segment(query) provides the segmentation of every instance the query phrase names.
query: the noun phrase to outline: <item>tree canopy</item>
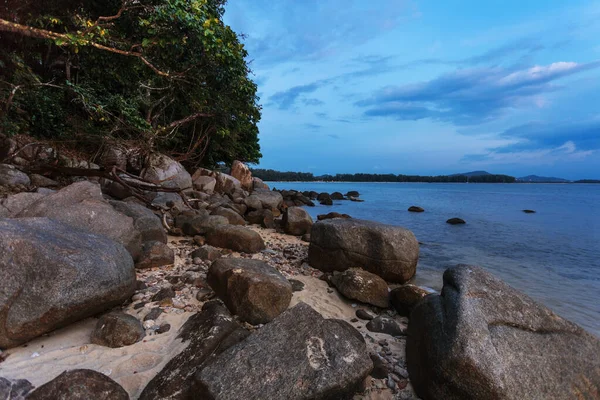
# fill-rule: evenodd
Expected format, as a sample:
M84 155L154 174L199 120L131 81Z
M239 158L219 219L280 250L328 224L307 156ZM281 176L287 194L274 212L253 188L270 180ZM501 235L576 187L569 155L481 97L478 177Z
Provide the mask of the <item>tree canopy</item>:
M106 141L117 141L170 154L189 166L229 163L235 159L257 163L260 156L257 124L260 118L256 84L252 81L246 51L237 34L222 21L226 0L0 0L0 132L9 135L25 133L38 138L72 143L93 150Z

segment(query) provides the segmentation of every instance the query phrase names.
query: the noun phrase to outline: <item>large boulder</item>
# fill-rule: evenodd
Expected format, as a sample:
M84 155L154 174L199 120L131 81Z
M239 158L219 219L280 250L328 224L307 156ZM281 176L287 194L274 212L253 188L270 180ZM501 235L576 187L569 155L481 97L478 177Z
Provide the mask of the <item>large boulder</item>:
M201 215L183 223L182 228L183 233L190 236L200 235L204 235L216 228L223 225L228 225L229 221L226 217L219 215L210 215L205 217Z
M343 271L351 267L359 267L375 274L390 282L404 283L415 275L419 252L419 243L412 232L401 227L382 224L370 221L355 219L335 219L321 220L314 224L311 230L311 239L308 256L310 265L325 272Z
M237 189L241 189L241 184L239 180L229 175L223 173L212 171L204 168L200 168L192 175L192 180L195 181L202 176L206 176L214 178L216 182L215 183L214 191L218 193L225 194L230 194L234 193Z
M0 164L0 185L24 185L26 186L30 184L30 179L27 174L22 172L12 165L6 164Z
M253 188L254 190L259 189L264 189L269 190L269 187L262 179L255 177L252 178L253 184Z
M183 190L192 187L192 178L190 175L180 163L163 154L153 153L146 160L145 167L139 176L144 179L167 188Z
M399 315L409 317L412 310L426 295L430 294L428 291L412 284L407 284L396 288L390 292L390 302L393 307L397 311Z
M233 225L219 225L210 230L206 236L206 242L210 245L218 247L225 248L240 252L249 253L256 253L265 249L265 245L261 236L256 232L245 227Z
M267 209L274 210L280 208L283 203L283 197L280 192L266 190L262 189L257 189L253 192L253 196L259 197L258 198L261 203L263 209Z
M359 268L351 268L342 272L337 272L331 277L331 281L334 285L345 297L356 300L383 308L387 308L389 304L389 298L388 285L381 277Z
M66 371L51 381L39 387L27 396L27 400L125 400L129 400L129 396L125 390L117 383L107 376L99 372L87 369L74 370Z
M209 176L198 176L194 175L193 181L193 185L194 189L207 193L213 193L215 189L217 181L216 178Z
M222 353L195 375L197 398L214 400L253 399L284 399L289 400L312 399L344 399L352 396L372 369L372 362L368 354L364 340L360 334L346 322L338 320L327 320L305 303L300 303L257 331L244 341L230 348Z
M141 253L141 236L134 226L133 219L115 210L108 202L104 200L99 186L87 181L81 181L66 187L56 192L43 197L17 214L17 218L30 217L47 217L93 233L106 236L123 245L130 253L135 261Z
M292 297L292 287L286 278L274 268L261 260L230 258L222 258L215 261L211 266L207 275L207 281L216 294L223 300L231 312L237 315L243 320L255 325L269 322L287 309Z
M169 361L166 365L148 384L142 392L139 398L141 400L186 400L194 397L193 378L195 373L203 368L205 363L247 337L249 333L233 320L230 314L220 301L216 300L204 304L201 312L190 317L182 327L178 336L187 346L181 352Z
M291 235L301 236L307 233L310 233L311 228L313 224L313 221L308 212L301 207L288 207L283 214L283 227L285 232Z
M229 224L236 225L246 225L246 222L242 216L238 213L230 208L218 207L212 213L212 215L217 215L225 217L228 220Z
M231 169L231 176L237 179L241 183L241 187L247 191L253 191L253 181L252 174L248 167L243 163L237 160L233 162Z
M0 378L0 399L5 400L25 400L27 394L33 390L34 386L27 380L23 379L11 380L1 377Z
M28 206L45 197L47 195L40 193L23 192L11 195L4 199L0 199L0 218L7 218L12 217L16 215Z
M120 212L132 218L136 229L140 233L142 242L156 241L167 244L167 235L159 217L154 214L151 210L137 203L132 202L112 201L110 203L116 211Z
M117 305L130 298L134 294L136 278L133 260L124 247L104 236L93 234L47 218L0 220L0 273L3 278L0 283L0 347L5 348L18 345L45 333L83 318L93 315Z
M444 271L444 285L441 295L429 295L413 309L409 323L407 345L407 364L411 382L419 396L424 399L587 399L598 398L600 383L600 340L576 325L560 317L553 312L479 267L461 265Z

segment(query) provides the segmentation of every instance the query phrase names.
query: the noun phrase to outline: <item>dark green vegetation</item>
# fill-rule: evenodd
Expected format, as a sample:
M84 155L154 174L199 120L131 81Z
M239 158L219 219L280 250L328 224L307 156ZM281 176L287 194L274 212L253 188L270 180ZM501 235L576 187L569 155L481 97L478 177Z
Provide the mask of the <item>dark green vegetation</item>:
M268 169L252 169L252 175L266 181L323 181L358 182L420 182L443 183L459 183L463 182L478 183L514 183L516 178L506 175L494 175L490 174L474 176L458 175L429 176L407 175L381 174L342 174L315 176L311 173L293 172L281 172Z
M4 0L0 5L0 132L7 135L28 134L41 139L70 144L77 149L93 154L105 142L123 142L129 146L161 151L171 155L190 167L239 160L256 163L260 157L257 122L260 118L256 84L251 80L246 51L234 32L222 22L225 0Z

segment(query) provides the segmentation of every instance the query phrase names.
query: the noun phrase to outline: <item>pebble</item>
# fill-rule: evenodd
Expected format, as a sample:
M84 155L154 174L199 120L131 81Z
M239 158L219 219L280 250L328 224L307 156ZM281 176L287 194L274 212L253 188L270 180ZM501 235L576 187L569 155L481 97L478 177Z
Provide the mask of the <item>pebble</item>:
M143 299L145 297L143 293L137 293L132 296L132 300L133 302Z
M172 306L177 309L184 309L185 307L185 303L182 301L178 299L173 299L173 304Z
M165 333L169 331L170 331L171 325L169 324L163 324L157 329L156 333L159 334Z
M155 321L153 320L145 320L143 323L143 325L144 329L149 330L147 329L152 329L155 325Z

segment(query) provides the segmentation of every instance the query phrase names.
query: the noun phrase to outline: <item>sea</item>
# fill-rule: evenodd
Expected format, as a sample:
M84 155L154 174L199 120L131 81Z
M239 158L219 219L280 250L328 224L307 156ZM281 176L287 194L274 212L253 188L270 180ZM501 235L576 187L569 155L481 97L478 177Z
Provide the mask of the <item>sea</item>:
M600 337L600 184L496 184L394 183L310 182L267 182L271 188L347 193L352 190L358 191L364 202L334 201L333 206L305 207L316 222L317 215L334 211L348 214L355 218L377 221L410 229L420 242L420 258L414 283L439 291L442 286L442 274L446 268L459 264L479 265L548 307L561 316L582 326L595 335ZM458 216L466 221L466 225L448 225L445 220ZM425 213L413 213L406 211L412 205L424 207ZM523 209L536 210L533 214L524 214Z

